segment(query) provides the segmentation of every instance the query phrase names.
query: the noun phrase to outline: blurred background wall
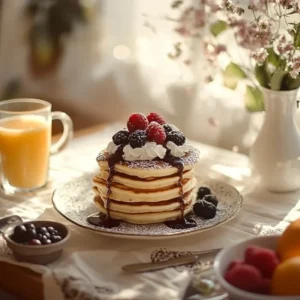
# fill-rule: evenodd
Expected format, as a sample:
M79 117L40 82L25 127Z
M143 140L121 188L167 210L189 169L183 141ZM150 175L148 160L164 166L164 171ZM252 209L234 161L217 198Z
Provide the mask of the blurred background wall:
M170 7L171 0L87 0L83 1L59 0L60 6L49 16L51 9L51 1L43 0L2 0L0 47L0 90L2 98L33 97L44 99L52 103L55 110L62 110L70 114L74 121L76 130L95 124L118 121L124 121L129 113L133 111L149 112L154 111L162 113L169 122L177 124L189 137L202 142L246 153L255 138L262 121L262 113L250 114L246 111L240 91L233 91L224 87L217 82L206 83L204 79L207 66L202 57L201 49L188 54L198 63L190 66L179 64L169 58L167 54L173 50L173 44L179 39L174 30L174 24L163 17L173 12ZM59 46L56 45L57 38L50 40L49 18L59 34ZM33 53L39 53L39 61L45 68L34 66ZM70 2L78 2L82 11L69 8ZM66 15L72 10L79 15L78 19ZM70 31L66 24L60 24L65 19L70 19ZM79 18L83 16L84 22Z

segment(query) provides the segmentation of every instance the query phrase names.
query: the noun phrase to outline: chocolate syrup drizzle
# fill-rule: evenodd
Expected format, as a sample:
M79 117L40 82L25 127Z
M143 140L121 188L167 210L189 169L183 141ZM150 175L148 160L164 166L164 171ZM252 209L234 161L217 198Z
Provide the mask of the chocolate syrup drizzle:
M110 197L111 193L111 187L114 174L115 176L115 171L114 167L117 162L123 161L123 150L124 146L120 146L117 150L114 155L110 155L108 159L109 173L106 186L107 188L107 206L106 204L107 215L101 213L97 216L93 215L88 217L87 220L90 223L97 226L108 228L118 227L120 225L120 221L111 218L110 213L110 205L111 201ZM184 167L184 163L181 158L177 158L169 154L167 154L163 160L163 161L168 163L177 169L179 178L178 182L179 192L179 199L181 215L179 219L173 221L169 221L165 222L165 225L173 229L183 229L195 227L197 225L195 221L191 219L185 219L184 214L185 205L183 197L183 187L182 183Z
M173 229L185 229L195 227L197 225L195 221L191 219L187 219L184 217L184 213L185 205L183 195L183 187L182 183L184 166L183 160L181 158L177 158L168 154L164 159L164 161L170 164L174 167L177 168L178 172L179 179L177 185L178 183L179 189L179 199L181 215L180 219L179 219L172 221L167 221L166 220L165 225Z

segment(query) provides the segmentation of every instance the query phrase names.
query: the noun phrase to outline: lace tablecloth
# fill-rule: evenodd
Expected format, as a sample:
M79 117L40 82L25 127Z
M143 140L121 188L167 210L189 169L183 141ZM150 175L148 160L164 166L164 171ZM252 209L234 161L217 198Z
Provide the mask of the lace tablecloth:
M300 192L285 194L274 194L255 188L251 179L248 164L248 158L240 154L197 143L193 144L201 151L201 161L196 170L198 176L221 179L233 185L240 190L244 197L244 204L241 212L235 219L222 226L200 234L168 240L150 241L129 240L107 237L82 229L62 218L52 207L51 198L54 189L59 185L97 170L95 158L98 153L110 140L113 134L120 126L112 126L98 133L89 134L73 140L70 146L63 152L51 158L51 166L50 179L48 186L37 192L15 197L0 196L0 216L6 216L16 214L27 220L39 218L57 220L63 222L69 226L72 235L69 245L60 259L47 267L25 265L43 274L45 285L45 299L108 299L131 299L160 299L179 300L183 299L192 278L193 270L187 268L167 269L153 273L134 275L123 274L119 268L126 263L163 259L180 255L186 251L201 250L227 246L240 240L259 234L268 234L282 231L290 221L300 217ZM7 260L16 264L4 242L0 239L0 260Z

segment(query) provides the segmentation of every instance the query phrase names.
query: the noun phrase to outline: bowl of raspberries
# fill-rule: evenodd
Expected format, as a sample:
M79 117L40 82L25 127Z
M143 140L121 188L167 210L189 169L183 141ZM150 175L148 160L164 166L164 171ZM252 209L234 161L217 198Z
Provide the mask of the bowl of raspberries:
M217 256L214 263L214 268L217 280L220 284L228 293L231 300L300 300L300 295L296 290L300 286L299 268L297 272L297 263L294 262L294 267L286 266L286 262L281 260L280 256L277 250L278 243L281 235L269 235L256 237L225 248ZM288 273L289 272L294 272L294 274Z

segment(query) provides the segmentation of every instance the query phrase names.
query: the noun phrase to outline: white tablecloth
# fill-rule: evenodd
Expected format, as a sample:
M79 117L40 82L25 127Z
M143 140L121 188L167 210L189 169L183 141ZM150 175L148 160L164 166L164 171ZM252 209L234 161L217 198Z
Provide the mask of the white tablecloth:
M179 252L223 247L256 234L265 234L282 231L290 221L300 217L300 192L281 194L273 194L255 187L250 175L248 158L243 155L197 143L193 143L201 152L201 161L196 170L199 176L221 179L230 183L240 190L244 197L244 204L240 213L235 219L220 227L192 236L168 240L150 241L129 240L106 237L80 228L64 219L52 208L51 197L53 190L59 185L87 173L97 172L97 165L94 159L98 153L110 140L112 135L120 126L111 126L104 131L75 139L65 151L51 158L50 182L47 187L35 193L29 193L20 197L13 197L1 196L0 201L0 216L16 214L27 220L38 218L57 220L63 222L69 226L72 236L68 247L60 259L47 267L28 266L44 274L46 299L111 299L171 299L178 300L183 299L184 293L191 279L191 272L187 269L167 269L153 273L138 275L129 275L121 272L120 267L126 263L130 263L150 260L150 256L162 249L164 255L172 256ZM0 259L14 261L4 243L0 240Z

